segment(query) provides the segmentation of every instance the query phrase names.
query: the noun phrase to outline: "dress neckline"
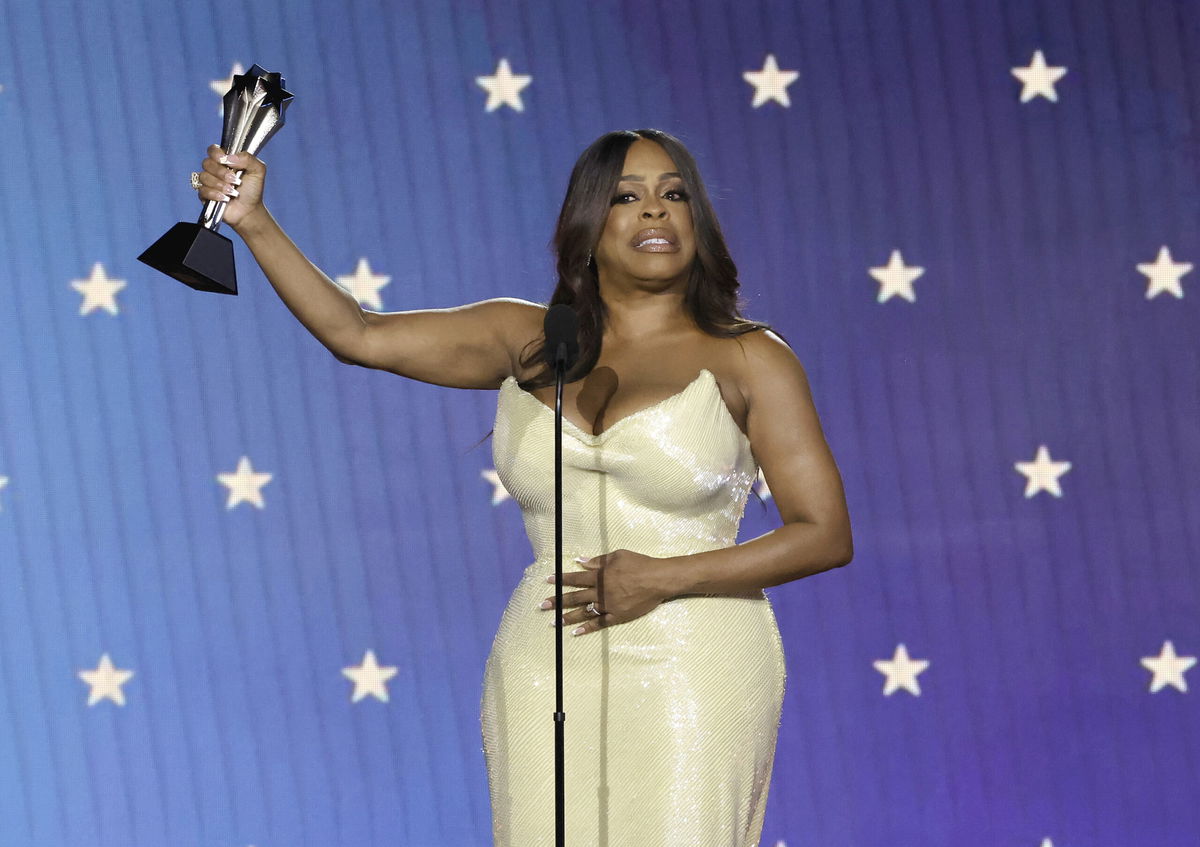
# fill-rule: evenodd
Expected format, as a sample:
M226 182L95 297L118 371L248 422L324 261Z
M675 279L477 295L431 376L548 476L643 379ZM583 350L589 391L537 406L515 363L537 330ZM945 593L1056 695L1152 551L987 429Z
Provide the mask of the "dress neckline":
M708 368L702 368L694 379L680 390L656 402L623 416L598 434L587 432L564 415L563 420L565 427L575 434L590 442L598 442L622 427L629 421L645 415L683 397L702 384L706 374L710 383L716 390L718 402L725 416L742 438L748 441L747 436L742 432L720 393L714 374ZM535 395L521 387L515 376L510 375L503 381L501 388L510 384L516 389L518 394L526 397L553 416L555 410Z

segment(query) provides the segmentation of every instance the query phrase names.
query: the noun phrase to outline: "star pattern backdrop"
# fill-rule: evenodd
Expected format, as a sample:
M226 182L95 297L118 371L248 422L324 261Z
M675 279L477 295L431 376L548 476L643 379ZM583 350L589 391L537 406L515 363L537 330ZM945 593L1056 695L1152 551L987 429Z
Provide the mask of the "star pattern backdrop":
M134 259L174 222L200 213L186 178L220 134L220 95L253 62L283 74L295 96L284 127L265 149L268 205L308 257L373 311L447 307L501 295L546 301L554 283L548 242L573 159L610 128L657 126L681 136L697 156L740 271L747 315L777 325L805 365L853 515L856 556L850 567L771 589L790 671L763 845L1087 847L1200 843L1196 657L1200 650L1200 315L1197 154L1200 107L1200 7L1190 0L927 0L402 2L2 0L0 22L0 121L5 130L0 203L0 844L13 847L488 845L490 824L478 715L482 669L502 607L531 555L517 507L496 480L488 448L496 393L450 390L340 364L289 315L239 241L240 297L195 293ZM765 478L747 505L741 540L780 524Z

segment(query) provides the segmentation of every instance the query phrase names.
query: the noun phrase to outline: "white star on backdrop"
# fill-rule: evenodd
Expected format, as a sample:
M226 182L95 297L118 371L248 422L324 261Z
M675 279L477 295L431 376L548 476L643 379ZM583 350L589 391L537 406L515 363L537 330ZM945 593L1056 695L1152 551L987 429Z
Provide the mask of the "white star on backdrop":
M1187 686L1184 677L1184 673L1196 664L1197 658L1193 656L1177 656L1172 641L1166 640L1161 649L1160 654L1156 657L1145 657L1141 659L1141 664L1153 673L1150 689L1151 693L1156 692L1168 685L1172 686L1182 692L1187 692Z
M1035 51L1030 65L1023 67L1013 67L1010 72L1023 83L1020 102L1025 103L1037 96L1043 96L1053 102L1057 102L1057 97L1054 85L1067 71L1067 67L1047 67L1042 51L1040 49Z
M223 115L223 97L233 85L233 77L237 75L243 75L245 71L240 62L234 62L229 78L210 81L210 88L222 98L218 103L218 113Z
M388 693L385 682L397 674L397 667L382 667L378 665L374 652L368 649L365 654L361 665L344 668L342 672L347 677L354 681L355 686L351 702L357 702L369 694L384 702L388 702Z
M790 101L786 88L800 76L798 71L780 71L774 54L767 54L762 70L756 71L747 71L743 73L743 79L755 88L752 107L757 108L772 99L785 107L790 107Z
M511 497L500 480L497 473L494 469L481 471L481 476L493 486L493 490L491 500L491 505L495 506L507 499Z
M383 307L379 290L390 282L391 276L372 273L367 258L360 258L353 275L343 275L336 278L337 284L349 291L361 305L380 311Z
M106 310L109 314L116 315L119 311L115 299L115 295L126 286L126 281L108 278L101 262L96 262L93 266L90 276L87 280L72 280L71 287L84 295L79 314L86 315L99 308Z
M244 455L239 461L236 471L232 473L220 473L216 477L220 483L228 487L227 509L231 509L239 503L244 501L251 503L260 509L264 508L264 503L260 489L273 478L271 473L254 472L250 460Z
M1173 263L1168 246L1162 245L1155 263L1141 263L1136 266L1137 270L1149 278L1149 281L1145 297L1148 299L1165 292L1172 294L1177 298L1181 298L1185 295L1182 289L1181 277L1193 269L1193 265L1189 263Z
M1056 497L1062 497L1062 491L1059 484L1059 477L1071 469L1072 464L1066 461L1058 462L1052 461L1047 447L1043 444L1038 447L1035 459L1030 462L1016 462L1013 467L1028 478L1024 496L1030 498L1040 491L1046 491Z
M134 671L115 668L106 652L102 656L96 669L77 672L78 676L91 686L88 703L89 707L106 698L121 706L125 705L125 700L121 686L134 675Z
M887 696L902 688L917 696L921 695L920 688L916 677L927 669L930 663L928 660L914 660L909 657L905 644L900 643L896 648L893 658L889 660L877 660L873 662L875 669L885 675L886 679L883 694Z
M507 58L501 58L494 75L476 77L476 82L489 93L485 108L485 112L492 112L504 104L519 112L523 111L523 102L519 93L531 83L532 77L528 75L513 75Z
M869 274L881 284L876 302L882 303L894 296L900 295L911 302L915 302L916 297L912 287L912 281L924 274L925 268L905 265L901 257L901 251L893 249L887 266L869 268Z
M1041 844L1040 847L1053 847L1050 837L1046 837Z

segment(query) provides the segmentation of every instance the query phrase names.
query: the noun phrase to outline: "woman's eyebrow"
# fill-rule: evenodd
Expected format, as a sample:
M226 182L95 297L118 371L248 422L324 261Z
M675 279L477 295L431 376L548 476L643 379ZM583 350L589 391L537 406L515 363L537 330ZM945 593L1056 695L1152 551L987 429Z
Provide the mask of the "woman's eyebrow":
M645 178L641 175L633 174L628 174L620 177L621 182L622 181L644 182ZM660 181L670 178L681 178L681 174L678 172L667 172L659 175L659 181Z

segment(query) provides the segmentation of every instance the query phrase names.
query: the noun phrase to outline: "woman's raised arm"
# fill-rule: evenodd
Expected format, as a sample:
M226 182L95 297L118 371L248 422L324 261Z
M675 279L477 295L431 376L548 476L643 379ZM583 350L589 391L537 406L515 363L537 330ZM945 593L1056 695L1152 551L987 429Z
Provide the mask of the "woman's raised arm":
M496 298L452 308L385 313L364 312L366 325L348 358L354 363L435 384L463 388L497 389L506 376L518 373L518 360L526 345L541 334L546 309L538 304L513 298Z
M275 290L296 318L340 361L388 371L425 382L460 388L497 388L506 376L514 373L522 348L540 333L544 308L535 303L511 298L492 299L453 308L380 313L363 310L352 295L336 284L307 258L281 228L261 202L266 170L265 163L246 152L226 157L220 147L212 145L204 162L199 195L202 200L228 200L223 219L242 237ZM241 170L240 182L230 177Z

